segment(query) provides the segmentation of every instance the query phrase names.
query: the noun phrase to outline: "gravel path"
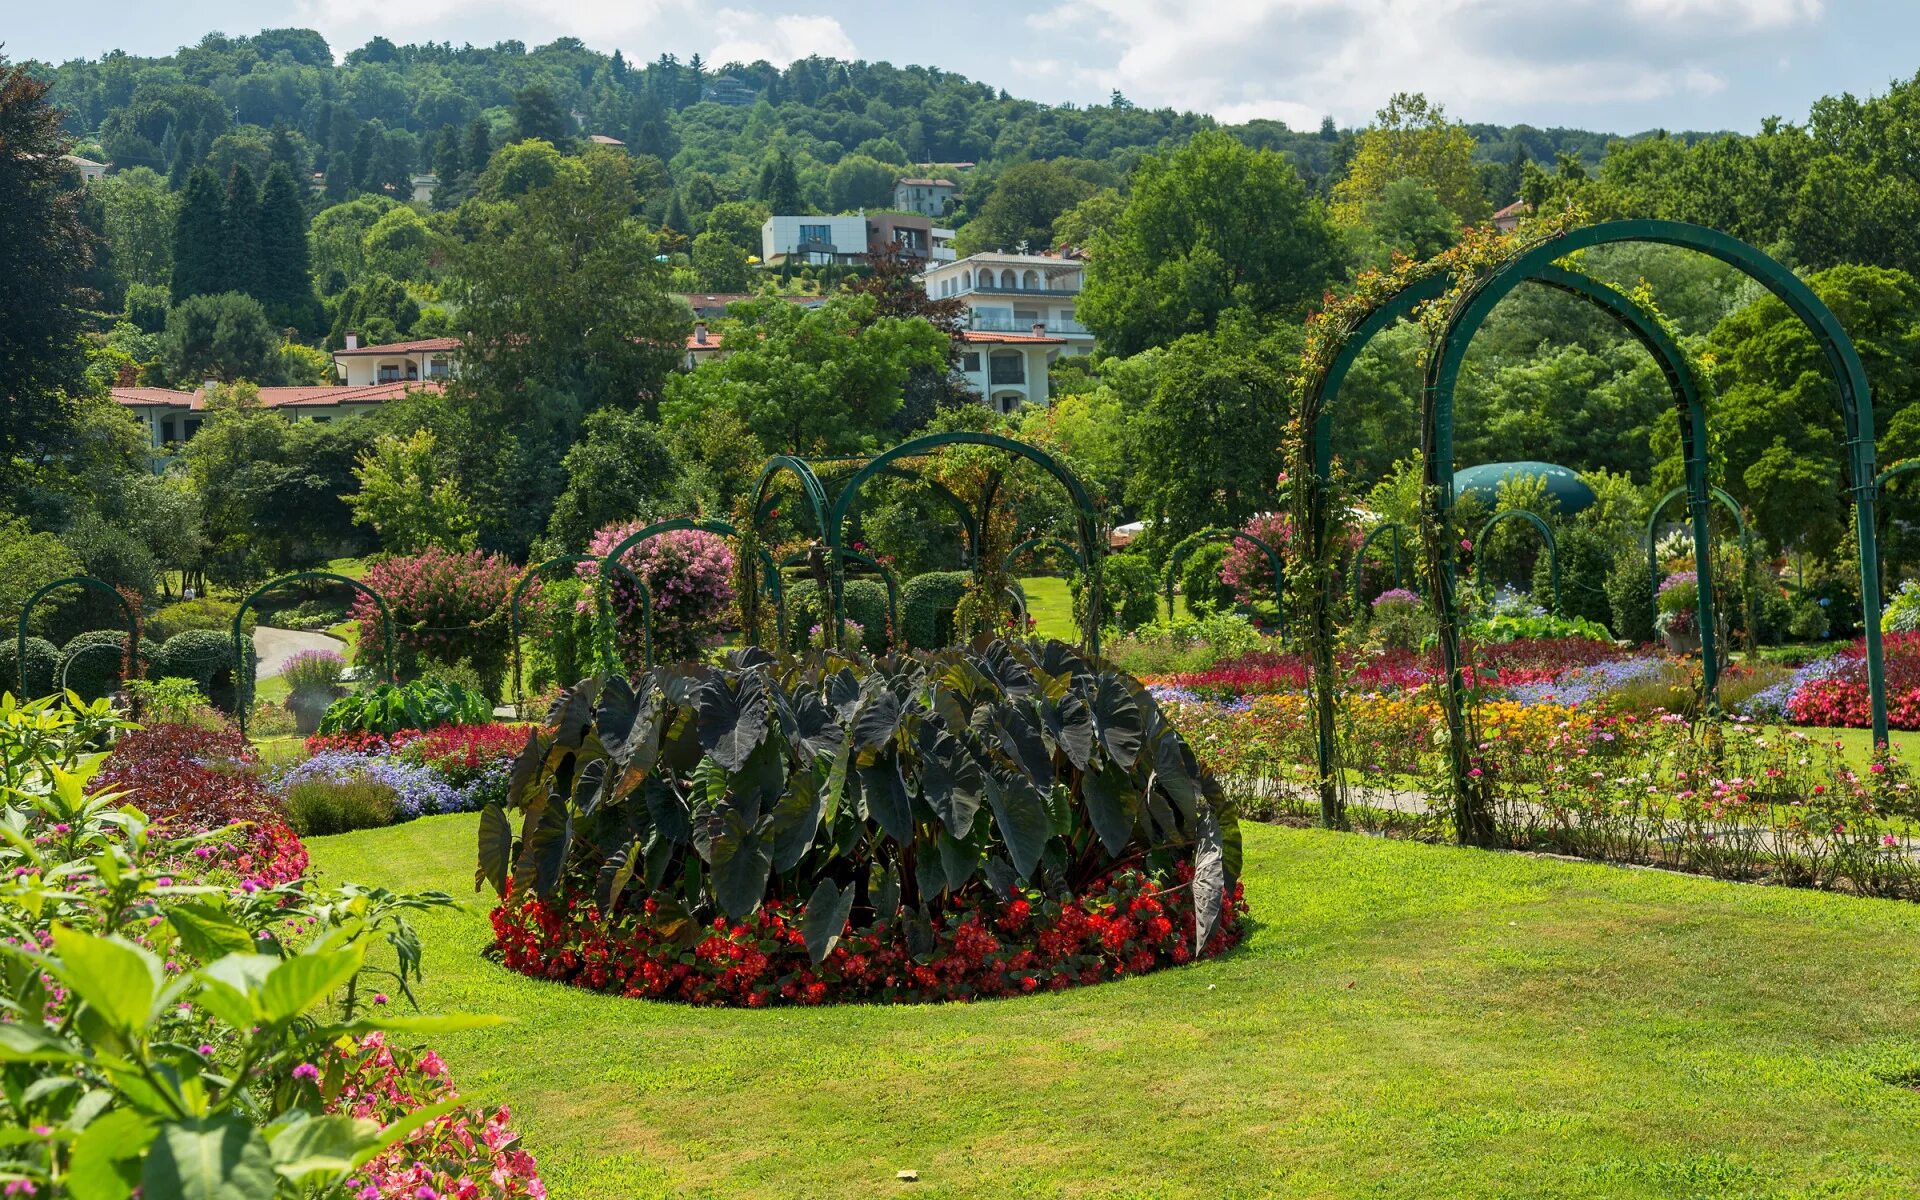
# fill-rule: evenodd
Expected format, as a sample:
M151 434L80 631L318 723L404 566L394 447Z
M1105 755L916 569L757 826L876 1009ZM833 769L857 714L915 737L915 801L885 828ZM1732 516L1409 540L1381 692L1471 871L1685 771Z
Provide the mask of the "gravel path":
M342 640L325 634L264 626L256 626L253 639L257 662L256 679L261 680L277 676L281 673L288 659L299 652L311 650L327 650L345 656L347 647Z

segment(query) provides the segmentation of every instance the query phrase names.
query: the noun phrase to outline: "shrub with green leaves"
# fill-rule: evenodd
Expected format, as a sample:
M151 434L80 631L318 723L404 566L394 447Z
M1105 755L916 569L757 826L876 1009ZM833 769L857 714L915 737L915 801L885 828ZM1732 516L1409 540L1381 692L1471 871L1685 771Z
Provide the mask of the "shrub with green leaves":
M862 643L867 650L878 653L887 649L888 598L885 583L876 579L847 579L843 591L843 615L851 622L856 622L862 627ZM812 580L800 580L788 586L785 596L790 647L798 649L807 645L809 628L826 621L825 608L817 583Z
M98 699L117 689L123 676L127 636L124 630L101 629L79 633L61 649L55 684L75 692L88 701ZM143 667L150 673L159 648L143 638L140 645Z
M179 634L191 630L209 630L221 633L230 633L234 616L238 610L237 602L202 596L165 605L156 610L146 621L145 632L156 641L162 643ZM242 630L250 635L256 623L254 610L249 609Z
M303 780L287 789L283 802L289 824L303 837L322 836L393 825L398 819L398 798L393 788L377 781L362 779L338 780L327 778Z
M222 711L233 712L235 708L235 645L230 632L201 629L187 631L169 638L157 651L148 671L150 677L174 677L192 680ZM253 660L251 642L244 645L250 665Z
M24 696L45 696L55 691L56 687L60 651L51 641L31 635L26 641ZM22 686L19 664L19 643L16 636L9 634L0 638L0 691L18 691Z
M1123 633L1131 631L1155 620L1159 613L1160 603L1159 585L1150 562L1138 554L1116 554L1105 558L1102 568L1103 606L1105 610L1104 625ZM1077 572L1069 581L1076 624L1084 621L1085 606L1085 576Z
M720 915L740 922L769 900L800 910L814 962L823 960L850 920L856 929L901 917L905 931L931 931L943 911L1027 885L1056 898L1078 896L1123 866L1141 867L1170 886L1194 889L1196 952L1214 931L1240 869L1240 839L1235 813L1148 693L1132 677L1085 660L1062 642L1018 643L980 639L971 647L859 661L826 651L782 664L758 649L733 652L720 669L693 664L658 668L635 679L585 680L560 699L515 764L507 801L481 810L478 876L504 897L591 898L603 915L634 906L693 937Z
M327 710L319 726L322 734L357 732L389 734L405 729L429 729L444 725L479 725L492 721L492 706L481 692L448 680L428 677L402 684L380 683L364 691L338 699Z
M915 650L939 649L953 644L956 639L955 613L974 576L968 570L925 573L908 580L900 588L900 612L901 636L907 648ZM1025 597L1016 582L1013 589Z

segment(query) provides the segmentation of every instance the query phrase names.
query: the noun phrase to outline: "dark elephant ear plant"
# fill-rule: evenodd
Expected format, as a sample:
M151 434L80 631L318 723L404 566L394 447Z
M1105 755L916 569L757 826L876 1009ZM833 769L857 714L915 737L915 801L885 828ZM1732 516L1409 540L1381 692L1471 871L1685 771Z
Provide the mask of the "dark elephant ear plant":
M706 1003L967 998L1094 982L1218 952L1237 941L1243 928L1238 825L1220 790L1138 682L1055 643L981 641L970 648L865 659L829 651L777 662L761 650L736 651L723 665L657 668L635 679L586 680L558 701L516 762L507 803L482 810L477 880L499 891L495 947L510 968L598 988Z

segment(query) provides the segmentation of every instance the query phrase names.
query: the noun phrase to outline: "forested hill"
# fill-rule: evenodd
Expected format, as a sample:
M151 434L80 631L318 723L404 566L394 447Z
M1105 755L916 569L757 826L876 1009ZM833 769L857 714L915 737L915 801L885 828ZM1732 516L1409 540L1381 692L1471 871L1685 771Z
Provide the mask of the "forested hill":
M281 29L243 38L212 34L170 56L149 58L114 52L98 59L29 65L54 82L53 97L83 153L124 169L143 165L180 180L193 166L209 160L219 174L241 161L260 174L279 130L299 164L322 174L352 173L401 186L412 172L458 177L460 155L478 121L498 139L512 127L515 97L544 92L561 122L575 133L611 136L666 163L692 210L748 193L773 142L791 151L803 197L813 208L837 209L841 200L873 200L879 172L858 173L868 159L885 165L974 163L991 169L971 174L962 214L999 165L1031 160L1084 159L1077 172L1100 187L1123 180L1141 155L1217 123L1206 115L1136 107L1118 93L1096 106L1052 105L1014 98L1004 88L931 67L806 58L781 70L764 61L718 66L665 53L643 65L566 38L532 49L516 41L483 48L439 43L399 46L379 36L335 61L334 48L312 30ZM1494 169L1522 158L1551 165L1562 151L1597 164L1610 135L1582 130L1472 125L1492 201L1506 203L1520 171ZM1312 187L1325 191L1343 170L1356 136L1328 120L1308 131L1265 119L1230 128L1248 143L1285 152ZM836 192L832 169L844 164L842 184Z

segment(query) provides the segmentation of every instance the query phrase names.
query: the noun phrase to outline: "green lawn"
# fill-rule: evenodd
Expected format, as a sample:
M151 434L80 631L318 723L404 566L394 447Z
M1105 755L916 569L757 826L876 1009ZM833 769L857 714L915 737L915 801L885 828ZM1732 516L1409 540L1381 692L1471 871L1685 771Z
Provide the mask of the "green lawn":
M1649 872L1264 826L1247 830L1248 898L1260 924L1245 947L1224 959L1099 988L969 1006L752 1011L700 1010L594 995L509 974L478 956L488 937L484 902L424 920L427 1007L506 1013L515 1025L441 1040L440 1047L470 1098L509 1104L556 1197L1260 1197L1900 1197L1920 1192L1920 907ZM474 817L456 816L310 842L316 866L329 877L471 895Z

